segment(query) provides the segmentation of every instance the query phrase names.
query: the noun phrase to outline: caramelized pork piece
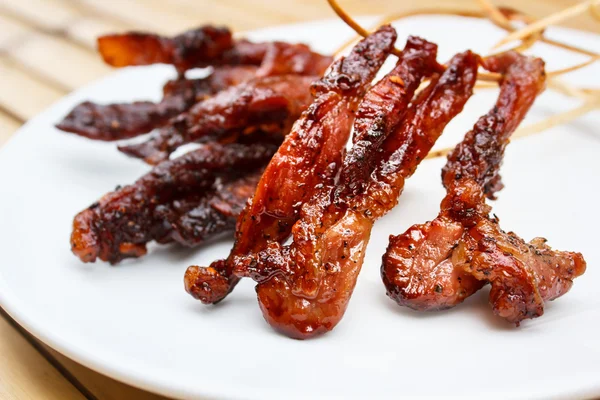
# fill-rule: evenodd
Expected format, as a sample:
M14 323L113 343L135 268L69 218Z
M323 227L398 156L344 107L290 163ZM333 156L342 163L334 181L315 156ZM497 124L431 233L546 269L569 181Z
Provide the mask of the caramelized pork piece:
M143 101L128 103L101 105L90 102L84 102L73 109L57 126L61 130L78 134L91 139L109 141L130 138L163 126L172 118L186 111L196 103L229 87L241 84L255 77L263 77L288 74L305 75L322 75L331 62L331 57L315 53L306 45L275 42L269 44L260 68L251 65L223 66L215 67L209 77L198 79L190 79L180 78L167 82L163 89L164 99L158 103Z
M510 136L524 117L537 95L544 88L543 62L520 58L515 52L496 57L501 63L492 71L505 73L498 99L493 109L479 120L474 128L456 148L450 156L442 175L448 194L442 203L440 214L434 221L411 227L404 234L390 238L390 244L383 258L381 273L388 295L399 304L420 310L437 310L451 307L459 303L482 287L484 283L476 279L461 268L456 268L457 258L452 256L459 243L463 250L471 249L477 244L466 232L464 223L473 224L479 216L487 216L489 210L479 192L459 183L471 178L487 190L488 196L492 197L497 189L501 188L500 178L498 173L504 150Z
M143 101L102 105L87 101L76 106L56 127L64 131L74 133L94 140L111 141L129 138L146 133L165 124L172 118L186 111L194 104L207 96L213 95L225 88L245 82L254 77L258 68L254 66L237 66L231 67L225 66L216 68L208 77L199 79L178 79L167 82L163 88L164 96L163 100L158 103Z
M487 207L483 210L469 207L485 207L479 198L473 199L468 197L479 194L463 190L454 197L446 197L442 203L440 215L432 221L411 226L404 234L390 237L390 241L381 266L381 275L389 297L396 301L399 305L407 306L416 310L440 310L453 307L485 285L455 265L459 262L453 255L461 242L461 249L473 248L475 244L469 236L465 236L465 229L462 223L454 218L450 210L455 210L468 218L478 212L487 213Z
M247 199L253 192L263 167L277 149L277 145L260 143L246 145L238 144L223 145L212 143L156 167L133 184L120 188L106 195L74 218L71 240L72 252L85 262L94 262L97 258L114 264L128 257L138 257L146 253L146 243L153 240L164 243L174 240L184 245L193 246L218 233L232 229L236 218Z
M263 43L255 44L243 40L237 41L233 39L231 31L226 28L207 25L183 33L173 37L167 37L149 33L139 32L106 35L98 38L98 50L107 64L116 67L157 64L172 64L181 73L188 69L213 65L234 65L241 64L260 65L268 45Z
M236 230L236 242L227 260L216 261L206 268L193 266L188 269L185 276L186 290L194 297L206 303L214 303L223 299L240 280L233 272L235 265L250 252L257 252L266 248L269 242L282 242L289 236L293 224L298 218L301 205L322 185L332 181L341 162L343 149L347 141L358 104L381 66L391 51L396 38L396 32L390 26L385 26L358 43L347 57L335 61L327 74L312 86L314 101L298 120L265 170L252 200L240 216Z
M388 296L395 300L399 305L407 306L416 310L439 310L449 308L459 303L482 287L484 283L475 279L461 269L456 267L451 256L459 241L463 237L464 231L461 224L447 218L439 217L432 221L419 225L415 225L408 229L404 234L396 236L390 236L388 249L384 255L382 270L382 277L386 286Z
M172 230L169 236L173 241L188 247L194 247L212 237L225 232L232 233L235 227L236 221L247 200L253 195L264 168L259 168L253 170L238 172L230 176L220 177L216 180L211 190L199 196L193 196L185 201L173 202L167 210L159 210L159 215L170 223Z
M393 70L367 93L356 115L352 148L345 158L341 172L339 190L345 190L344 195L361 193L369 175L375 166L376 152L392 129L400 123L406 114L408 105L424 74L429 75L435 70L441 70L435 59L438 46L416 37L410 37L406 44L401 57Z
M366 180L362 185L351 179L349 184L343 182L320 191L303 206L300 220L293 227L293 243L286 247L272 242L267 250L246 256L245 263L235 269L236 274L249 276L258 281L257 294L264 317L275 329L293 338L305 339L330 331L338 324L345 312L361 269L366 248L374 222L394 206L403 188L404 180L410 176L423 158L419 154L426 154L452 118L460 112L472 92L476 77L477 57L469 52L458 56L451 61L451 67L441 77L435 78L430 87L414 101L403 119L396 120L393 115L389 115L390 125L363 124L368 130L378 126L382 135L387 136L381 146L369 149L374 153L374 167L367 176L355 178ZM410 64L418 55L409 53L399 61L407 63L384 79L385 85L396 85L394 77L397 73L411 90L392 96L387 100L407 104L422 77L432 73L435 67L425 60L435 61L435 51L420 49L420 56L426 59L421 63ZM375 103L362 103L361 108L374 108L381 99L375 94L371 98ZM410 79L399 71L405 68L415 75ZM337 190L340 185L349 185L353 190ZM381 114L373 113L374 122ZM333 196L336 191L342 195ZM357 134L363 137L364 131Z
M265 43L254 43L243 39L237 40L233 38L231 32L226 28L207 25L173 37L167 37L149 33L133 32L122 34L105 35L98 39L98 49L107 64L117 67L157 64L173 64L180 74L191 68L222 65L260 65L264 58L272 57L272 45L279 47L278 52L285 51L285 57L295 65L295 71L280 72L279 74L289 73L321 75L332 60L329 56L322 56L313 52L305 45L281 42ZM273 67L278 68L281 57L278 56L267 63ZM312 73L305 73L307 65L314 69Z
M572 279L585 271L585 263L579 253L555 252L535 239L529 246L514 234L505 234L498 226L498 220L489 216L491 208L485 202L486 195L490 199L502 186L499 173L505 147L510 137L544 87L545 76L543 61L510 52L485 59L484 64L487 69L504 74L498 99L493 109L481 118L450 155L442 175L447 194L441 205L441 211L436 220L409 228L404 234L390 238L390 244L383 258L381 273L388 295L399 304L419 310L437 310L452 307L461 302L489 281L492 285L491 301L496 313L513 322L541 315L544 301L555 298L565 293L571 287Z
M302 44L292 44L284 42L272 42L269 46L256 76L270 76L290 74L322 76L333 61L333 57L317 53L311 50L309 46Z
M373 159L370 173L357 175L354 179L366 181L358 185L346 171L353 163L344 162L341 174L348 176L348 181L325 181L302 207L299 220L292 227L293 243L283 246L280 241L269 241L265 248L237 257L233 271L237 277L250 277L258 282L257 291L259 303L265 319L277 330L291 337L301 339L312 337L333 329L342 318L355 285L374 221L392 207L401 191L404 178L410 175L421 160L421 150L426 154L446 125L460 111L471 94L476 75L477 57L468 52L452 59L451 66L442 77L437 76L432 84L405 110L421 80L439 69L435 60L436 46L416 38L411 38L394 69L366 95L356 114L362 117L355 124L357 142L374 142L373 146L364 143L358 150L352 149L346 159L354 159L360 152ZM215 269L206 271L203 281L212 286L211 276L219 287L222 283L213 277ZM196 267L190 271L197 276L203 276ZM365 129L379 131L368 134ZM387 182L400 183L387 186Z
M119 146L119 150L131 156L142 158L150 164L156 164L168 158L171 153L184 144L200 141L219 139L239 130L248 133L256 131L271 132L288 132L291 125L311 102L310 87L315 78L295 75L284 75L284 76L256 78L246 83L232 87L196 104L189 112L180 115L146 141L138 144Z
M462 260L464 270L480 280L491 284L490 303L495 314L518 326L522 320L540 317L544 311L544 302L556 299L569 291L575 278L582 275L586 269L586 263L581 253L552 250L546 243L546 239L538 237L527 243L513 232L503 232L497 222L483 219L470 231L470 235L476 238L478 246L472 254L471 260Z

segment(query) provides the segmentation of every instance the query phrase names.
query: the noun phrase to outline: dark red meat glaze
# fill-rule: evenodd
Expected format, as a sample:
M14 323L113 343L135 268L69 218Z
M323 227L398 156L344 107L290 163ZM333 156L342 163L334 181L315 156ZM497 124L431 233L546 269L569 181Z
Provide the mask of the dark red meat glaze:
M358 104L381 66L393 48L397 33L390 26L385 26L358 43L348 56L335 61L325 76L312 86L314 100L308 109L302 114L265 170L252 200L242 212L236 228L236 241L228 259L214 262L207 268L192 266L185 273L185 286L188 293L206 303L214 303L223 299L235 286L240 279L232 273L239 257L244 257L250 252L263 250L270 242L281 242L289 236L292 226L299 216L300 207L313 193L316 187L332 180L341 163L344 145L347 141Z
M466 101L470 97L476 78L477 58L469 52L452 59L450 69L439 78L434 79L431 87L416 98L402 120L389 119L390 125L385 125L381 132L386 137L380 146L369 148L374 166L369 174L358 175L348 183L342 182L320 191L303 206L300 219L292 229L294 242L286 247L272 242L266 250L246 257L245 270L239 266L236 272L240 276L244 272L259 282L257 292L263 316L277 330L293 338L305 339L324 333L334 328L344 315L362 266L366 248L374 222L393 207L402 191L405 179L409 177L442 132L446 124L461 111ZM435 52L425 50L425 61L419 67L413 66L414 79L419 80L435 71ZM409 90L388 99L406 105L412 94ZM373 102L365 103L367 96L359 108L378 107L380 98L372 92L368 98ZM385 78L388 85L396 85L394 72ZM357 136L367 137L359 125ZM380 120L378 113L371 113L374 122ZM365 122L362 129L371 129L374 125ZM334 196L335 191L342 195Z
M505 149L510 137L544 87L545 77L543 62L539 59L529 58L512 52L486 58L484 65L487 69L504 74L498 99L493 109L480 119L450 155L441 175L448 193L441 205L441 212L435 220L409 228L404 234L391 237L389 246L383 258L381 273L388 295L398 303L419 310L437 310L452 307L461 302L488 282L492 284L490 299L495 313L517 324L523 319L542 315L544 300L550 300L563 294L571 287L573 278L585 272L585 262L579 253L553 251L546 245L544 239L538 238L527 244L513 233L506 233L499 228L497 218L489 215L491 209L485 202L486 197L493 198L496 191L502 188L499 171Z
M163 87L164 97L161 102L140 101L131 103L120 103L104 105L86 101L77 106L60 122L55 126L59 129L95 140L112 141L130 138L146 133L165 124L172 118L186 111L195 103L228 87L250 80L256 74L257 66L237 66L231 67L225 66L217 68L206 78L188 80L183 78L170 81Z
M193 106L189 111L174 118L166 125L144 142L137 144L119 146L119 150L133 157L142 158L150 164L156 164L167 159L171 153L184 144L193 142L219 139L238 131L249 133L259 130L265 132L288 132L291 125L310 104L310 87L315 77L292 75L270 77L260 77L229 88Z
M92 262L99 258L114 264L128 257L138 257L146 253L146 243L153 240L163 243L174 240L182 244L192 246L213 235L231 228L234 220L249 195L253 193L260 172L278 147L272 144L258 143L246 145L238 144L223 145L212 143L158 166L132 184L108 193L97 202L77 215L74 220L71 240L72 252L85 262Z

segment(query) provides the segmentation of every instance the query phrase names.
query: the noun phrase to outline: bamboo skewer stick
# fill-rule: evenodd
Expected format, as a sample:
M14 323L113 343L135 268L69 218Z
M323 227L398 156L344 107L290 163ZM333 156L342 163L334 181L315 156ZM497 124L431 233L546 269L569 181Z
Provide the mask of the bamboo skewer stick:
M597 54L591 51L584 49L568 44L567 44L553 40L548 38L542 37L541 41L547 44L557 47L563 48L563 49L575 52L590 56L597 56Z
M556 126L569 122L595 109L600 107L600 99L593 99L574 109L554 115L540 122L534 123L519 129L512 135L513 140L533 135ZM437 158L445 156L453 151L454 147L450 147L432 151L424 158L427 159Z
M537 20L512 9L494 6L489 0L477 0L487 12L488 16L493 23L509 32L514 32L515 28L510 23L510 21L520 21L530 25ZM553 46L562 48L566 50L590 56L596 56L596 53L582 48L547 38L543 34L543 29L539 33L541 34L540 41ZM593 7L591 9L598 12L598 16L600 17L600 9Z
M556 114L542 121L524 127L516 131L513 136L515 138L521 138L529 136L551 128L560 125L564 124L584 115L600 106L600 102L599 99L593 99L576 108L562 113Z
M586 101L590 100L597 96L596 89L584 88L578 88L568 84L556 78L547 80L547 86L553 90L567 96L577 98ZM497 88L497 85L491 82L477 82L475 89L492 89Z
M583 68L591 64L600 59L600 55L594 53L589 51L577 48L557 42L543 38L543 31L546 26L545 26L534 33L529 35L524 38L522 44L514 48L514 50L521 51L529 47L533 44L530 40L534 38L533 34L537 33L540 39L556 46L586 54L591 56L591 59L582 63L569 67L549 72L547 76L557 76ZM485 9L490 18L497 25L511 32L516 32L510 23L510 19L518 19L529 24L528 27L539 22L522 14L511 11L512 12L504 11L510 15L506 17L503 12L495 6L488 0L478 0L479 4ZM592 4L590 9L595 11L594 6L597 4ZM593 0L599 3L598 0Z
M569 67L548 72L548 76L550 77L557 76L570 72L580 69L592 64L600 59L600 56L594 56L588 60L579 64Z
M600 1L598 0L588 0L556 13L528 25L522 29L512 32L497 43L494 47L495 48L512 41L516 40L520 40L533 33L544 29L548 26L562 21L569 18L588 11L596 4Z
M563 94L571 97L575 97L586 101L591 99L595 97L584 89L577 88L565 83L561 80L557 79L550 79L547 83L548 87L552 88L554 90Z
M502 28L509 31L513 31L514 30L509 18L508 18L497 8L493 4L487 0L477 0L480 5L488 15L492 21Z
M327 0L329 4L334 11L343 21L360 35L364 37L370 34L365 30L349 15L343 10L335 0Z
M515 30L511 22L514 21L520 21L526 23L531 23L532 19L525 15L514 10L510 10L506 9L502 10L496 7L488 0L478 0L479 4L483 7L489 17L496 25L509 32L513 32ZM511 50L522 52L533 46L536 41L545 39L543 35L544 31L541 30L525 37L520 44L512 48Z
M458 8L448 7L442 7L438 8L428 8L412 10L387 16L380 20L373 30L378 26L396 21L408 17L420 15L455 15L474 18L486 18L487 14L482 11L467 10ZM503 16L502 20L490 18L495 24L502 28L511 32L515 30L512 26L503 23L502 21L518 20L527 23L532 23L536 20L514 10L506 8L499 8L494 6L486 0L478 0L485 2L487 8L493 8L498 12L493 15L499 14ZM597 56L596 53L582 48L547 38L542 34L538 40L553 46L562 48L566 50L590 56ZM358 39L361 35L359 34L357 38L354 38L346 42L336 53L340 52ZM342 10L346 18L351 18ZM517 46L515 50L519 51L521 46ZM510 15L509 19L504 14ZM334 2L339 9L337 2ZM598 11L599 16L600 18L600 11Z
M574 109L555 115L537 123L519 129L512 137L517 138L532 135L554 126L568 122L585 114L590 111L600 107L600 90L594 89L577 88L556 79L556 77L585 67L599 60L600 56L594 52L544 37L544 29L549 25L589 10L594 17L600 19L600 0L590 0L539 20L533 18L512 9L496 7L490 0L477 0L483 10L479 11L465 10L454 8L446 8L414 10L387 16L381 20L372 30L378 26L411 16L427 14L446 14L480 18L488 18L499 27L509 32L508 36L499 42L496 46L515 40L521 40L520 44L510 50L523 51L531 47L535 42L539 41L574 52L590 56L589 60L569 67L548 72L547 86L565 95L585 100L582 105ZM337 0L327 0L338 16L360 36L366 36L370 33L361 26L338 5ZM492 88L503 77L499 74L479 72L476 88ZM426 158L435 158L448 154L452 149L448 148L431 152ZM520 21L529 25L519 31L512 26L512 21ZM358 38L354 38L344 44L340 51L355 42ZM398 55L400 51L395 49L394 54Z
M548 72L549 76L556 76L582 68L600 59L600 55L589 51L544 38L542 29L525 37L521 44L510 50L523 51L531 47L537 40L541 40L556 46L591 56L590 60L574 66L554 71ZM443 8L441 9L426 9L410 11L389 16L379 21L378 26L388 23L410 16L425 14L444 14L483 18L486 14L482 12L461 10L453 8ZM503 10L510 16L506 17L502 11L494 6L488 0L478 0L480 4L485 5L485 11L494 16L493 22L500 26L514 33L514 29L510 24L510 19L519 20L526 22L530 22L534 20L514 11ZM336 0L328 0L328 2L341 19L358 33L359 37L367 36L370 33L359 24L340 7ZM501 75L482 71L478 76L480 80L494 82L499 81ZM355 42L357 38L353 38L342 45L335 54L339 54L351 44ZM400 50L394 48L394 54L399 55Z
M600 21L600 3L594 3L590 8L591 13L593 17Z
M339 6L336 0L327 0L330 5L336 14L349 26L354 30L361 36L365 37L369 35L369 32L360 25ZM477 78L486 81L492 81L496 82L501 79L501 75L496 73L480 72ZM401 55L401 50L394 48L392 52L394 55L399 56Z

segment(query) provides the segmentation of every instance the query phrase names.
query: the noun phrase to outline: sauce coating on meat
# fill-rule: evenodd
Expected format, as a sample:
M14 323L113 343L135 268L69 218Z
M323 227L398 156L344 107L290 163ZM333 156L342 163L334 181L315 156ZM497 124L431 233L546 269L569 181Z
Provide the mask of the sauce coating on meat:
M302 207L299 220L292 227L293 243L284 247L280 241L267 241L266 246L236 257L233 272L236 277L250 277L258 282L257 289L258 299L265 318L275 329L291 337L302 339L312 337L333 329L343 316L361 268L365 250L374 221L393 206L402 189L402 185L382 186L384 181L401 182L412 173L421 160L421 150L426 154L446 125L460 111L472 92L476 76L477 56L467 52L454 58L449 69L441 76L437 76L428 89L421 93L409 108L405 109L422 79L440 69L435 60L437 47L418 38L411 38L395 69L368 92L359 107L357 114L360 118L355 122L356 142L361 144L360 148L350 150L345 160L360 158L359 153L370 159L363 168L373 165L367 173L352 175L347 169L354 167L352 162L339 163L337 168L346 179L337 181L333 178L322 182ZM185 278L198 277L212 289L213 280L219 289L222 281L215 276L219 269L201 269L192 266ZM400 154L399 147L415 143L415 147ZM278 187L271 182L271 191Z
M314 52L309 46L302 44L291 44L284 42L271 42L265 54L256 76L270 76L290 74L316 76L322 76L333 61L333 57Z
M75 218L72 242L73 251L84 261L93 261L98 257L114 264L127 257L137 257L146 253L146 242L154 240L163 243L174 241L187 246L194 246L219 233L232 230L237 216L254 190L264 166L289 129L291 124L311 101L310 86L316 75L321 75L331 63L332 57L313 52L307 45L276 42L255 44L245 40L233 40L228 29L205 26L172 38L142 33L106 36L99 39L99 48L107 63L117 66L163 63L173 64L181 74L177 79L167 82L163 89L164 98L160 103L142 102L102 105L86 102L76 107L57 127L96 140L120 140L143 134L155 128L167 125L163 130L164 146L168 151L156 150L147 144L122 148L153 163L164 162L132 185L115 190ZM179 145L196 140L210 143L201 149L171 161L165 159ZM185 79L182 74L187 68L213 66L211 74L203 79ZM264 155L254 161L253 149L264 149ZM184 180L192 174L206 177L190 183ZM192 112L186 113L195 103L200 103ZM213 157L225 157L217 163Z
M325 76L313 85L314 100L307 110L302 114L265 170L252 200L241 214L236 229L236 241L228 259L213 262L210 267L189 267L185 275L185 286L188 293L206 303L214 303L223 299L235 286L240 278L232 273L239 257L244 257L247 253L264 249L269 242L281 242L289 236L292 226L299 216L300 207L313 192L315 187L334 178L337 169L341 163L343 148L348 138L358 103L367 90L372 80L390 52L396 39L396 33L390 26L384 26L356 45L348 56L335 61Z
M571 287L573 278L585 272L585 262L579 253L552 251L540 237L527 244L513 233L506 233L499 228L497 218L489 215L491 209L485 202L485 197L492 198L502 186L499 171L505 149L511 135L525 116L538 94L543 90L545 81L544 64L540 59L526 57L514 52L509 52L487 58L483 63L488 70L504 74L497 103L490 112L481 118L450 155L441 176L448 193L442 202L440 214L435 220L409 228L404 234L390 237L390 243L383 259L381 274L389 296L400 305L419 310L439 310L455 306L489 282L492 286L490 301L495 313L517 324L523 319L542 315L544 300L551 300L563 294Z
M478 246L469 262L465 262L463 268L477 279L491 284L490 296L489 300L495 314L518 326L522 320L541 316L544 311L544 302L556 299L569 291L575 278L582 275L586 269L586 262L580 253L554 250L546 244L546 239L538 237L527 243L513 232L503 232L496 221L492 222L483 220L471 229L470 234L477 239Z
M119 146L119 150L129 155L143 159L150 164L156 164L167 159L171 153L184 144L198 141L219 139L236 131L250 133L254 131L273 132L288 132L291 125L308 106L311 100L310 87L316 77L293 75L256 78L248 82L228 88L209 98L194 105L189 111L174 118L149 139L141 143L137 144Z
M199 79L189 79L181 78L167 82L163 88L164 96L161 102L140 101L131 103L121 103L104 105L86 101L75 107L56 127L64 131L74 133L94 140L111 141L126 139L146 133L156 128L164 125L172 118L186 111L197 102L231 86L246 82L255 76L258 68L254 66L237 66L231 67L226 66L216 68L208 77Z
M214 66L212 72L208 77L199 79L187 79L183 77L167 82L163 89L164 98L159 104L147 101L102 105L90 102L84 102L73 109L57 126L61 130L77 134L91 139L109 141L131 138L167 124L170 119L186 111L195 104L225 89L248 81L255 77L262 77L291 74L309 76L321 76L331 63L332 57L313 52L307 45L272 42L267 45L260 67L252 65Z
M403 187L404 179L409 177L420 162L419 151L427 153L448 122L461 111L473 88L476 76L477 58L467 52L452 60L453 68L434 80L433 86L415 100L402 121L390 116L390 125L384 125L382 132L387 137L378 148L373 148L375 166L367 176L364 185L352 185L353 190L344 190L346 184L341 182L317 193L303 206L300 220L293 226L293 243L287 247L272 243L267 250L247 257L246 269L249 276L258 281L257 292L263 316L277 330L293 338L306 339L332 330L343 317L363 263L366 248L374 222L395 205ZM394 76L404 67L416 75L412 79L419 81L436 70L435 51L426 48L420 56L430 60L419 65L402 64L382 81L382 85L396 85ZM412 97L412 92L408 90L391 99L402 104ZM381 98L372 92L373 103L362 103L361 108L374 107ZM410 143L415 144L415 148L400 155L396 150ZM443 112L437 112L440 103L446 105ZM403 80L408 83L411 79L401 74ZM384 181L396 183L387 186ZM375 120L379 119L379 114L374 114ZM356 191L362 186L364 191Z
M248 198L253 192L263 167L277 149L277 145L264 143L223 145L212 143L158 166L131 185L125 186L107 194L98 201L77 215L74 220L71 244L73 253L85 262L94 262L97 258L114 264L125 258L143 256L146 252L146 243L152 240L164 243L174 240L183 245L194 246L210 237L233 228L235 219Z
M173 64L180 74L191 68L202 67L213 65L233 65L244 64L257 65L261 63L268 45L264 43L253 43L243 40L234 40L231 31L224 27L215 27L208 24L173 37L169 37L143 32L131 32L123 34L114 34L98 37L98 50L107 64L116 67L157 64Z

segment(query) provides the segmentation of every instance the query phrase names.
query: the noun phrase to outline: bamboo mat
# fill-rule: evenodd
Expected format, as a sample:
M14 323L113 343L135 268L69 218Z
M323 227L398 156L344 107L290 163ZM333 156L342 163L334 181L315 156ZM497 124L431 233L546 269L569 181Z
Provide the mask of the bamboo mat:
M0 146L26 121L72 90L111 73L111 69L103 64L95 52L95 39L99 34L134 29L140 29L171 34L205 23L225 24L238 32L272 25L335 17L325 0L114 0L0 0ZM160 399L161 397L128 386L96 373L68 359L36 341L0 310L0 399ZM417 3L397 0L339 0L346 10L354 15L385 14L425 7L448 6L448 1L422 0ZM576 3L571 0L508 0L500 2L535 16L544 16ZM585 15L569 21L564 25L600 33L600 25ZM477 6L473 0L454 0L451 4L476 10Z

